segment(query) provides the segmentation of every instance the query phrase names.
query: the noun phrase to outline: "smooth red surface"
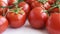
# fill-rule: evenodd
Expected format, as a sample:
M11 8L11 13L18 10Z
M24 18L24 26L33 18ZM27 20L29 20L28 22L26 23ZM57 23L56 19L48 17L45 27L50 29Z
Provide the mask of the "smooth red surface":
M6 18L2 16L0 16L0 33L4 32L7 28L8 26L8 22Z
M30 4L35 1L37 0L23 0L26 2Z
M29 15L29 19L28 17L30 25L35 28L40 28L44 27L45 24L47 19L48 19L48 15L44 12L44 9L40 7L37 7L33 9L32 10Z
M60 34L60 13L55 13L51 14L51 15L48 20L46 26L47 29L50 34Z
M7 15L7 18L11 27L16 28L20 27L24 25L26 20L26 16L25 12L16 14L17 13L11 12L10 11ZM20 10L20 12L21 12L21 11Z
M18 7L22 7L22 8L25 12L27 15L30 11L30 6L25 2L20 2L18 5Z
M43 7L43 4L37 1L33 1L35 2L32 2L31 6L32 8L39 7Z

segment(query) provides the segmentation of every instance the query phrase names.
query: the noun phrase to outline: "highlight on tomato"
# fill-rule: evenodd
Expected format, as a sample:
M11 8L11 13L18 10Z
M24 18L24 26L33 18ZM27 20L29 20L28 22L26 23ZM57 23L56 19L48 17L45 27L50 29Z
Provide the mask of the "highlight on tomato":
M24 12L25 11L19 8L13 8L15 9L10 9L6 17L7 17L8 20L11 27L14 28L18 28L24 25L26 20L26 13Z
M30 11L30 7L29 4L25 3L27 2L21 1L23 2L19 2L18 7L20 8L21 6L23 11L24 9L24 12L28 15Z
M5 17L0 15L0 33L4 32L8 27L8 21Z
M44 12L46 12L45 9L44 9L41 7L37 7L33 9L32 10L29 15L28 19L30 24L33 28L44 28L45 25L48 18L48 14L46 13Z

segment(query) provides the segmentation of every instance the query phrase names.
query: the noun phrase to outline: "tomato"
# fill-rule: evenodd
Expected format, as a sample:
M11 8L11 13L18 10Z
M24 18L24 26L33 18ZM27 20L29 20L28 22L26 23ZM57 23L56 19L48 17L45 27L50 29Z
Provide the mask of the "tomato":
M35 1L37 0L23 0L26 2L30 4Z
M55 0L48 0L48 1L49 4L53 4L57 1Z
M10 6L15 5L13 4L17 2L17 0L8 0L8 6Z
M32 2L31 6L32 8L39 7L43 7L43 4L37 1L33 1L35 2Z
M4 32L7 28L8 26L8 21L5 17L1 16L0 17L0 33Z
M60 13L55 13L51 14L51 15L47 21L46 27L49 33L52 34L60 34Z
M18 5L18 7L22 7L22 8L25 12L27 15L30 11L30 6L25 2L20 2Z
M19 10L17 14L16 11L9 11L6 17L7 17L8 20L11 27L16 28L20 27L24 25L26 19L26 15L24 11L23 10ZM13 10L14 10L14 9L13 8Z
M47 10L51 8L51 6L47 1L44 5L45 9Z
M2 8L2 7L7 7L7 3L4 1L3 0L0 0L0 15L2 15L3 14L3 12L6 12L7 11L7 8ZM1 6L2 6L2 7Z
M29 18L29 23L30 23L32 27L37 28L43 28L48 18L48 14L43 11L46 10L40 7L37 7L33 9L32 10L29 15L28 20Z

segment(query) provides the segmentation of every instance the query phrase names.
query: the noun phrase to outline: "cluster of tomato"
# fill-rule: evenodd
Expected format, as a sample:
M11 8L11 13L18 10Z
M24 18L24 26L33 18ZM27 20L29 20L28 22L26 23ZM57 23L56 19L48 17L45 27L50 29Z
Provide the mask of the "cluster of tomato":
M11 0L3 1L5 0L0 0L0 33L2 33L5 29L6 31L6 29L8 26L9 24L12 28L16 28L20 27L24 25L27 18L28 18L28 20L30 24L33 28L37 28L37 29L46 27L46 28L50 34L60 34L60 0Z

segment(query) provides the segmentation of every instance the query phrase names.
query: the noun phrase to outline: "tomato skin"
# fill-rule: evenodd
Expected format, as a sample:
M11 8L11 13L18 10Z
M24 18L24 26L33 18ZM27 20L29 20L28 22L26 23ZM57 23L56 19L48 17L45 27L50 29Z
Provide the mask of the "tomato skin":
M8 26L8 21L5 17L1 16L0 17L0 33L4 32L7 28Z
M49 4L53 4L57 1L55 0L48 0L48 1Z
M34 3L33 1L31 5L32 9L36 7L43 7L43 4L37 1L34 1Z
M2 0L0 2L0 7L3 6L3 7L7 7L8 6L6 2ZM6 12L8 8L0 8L0 15L1 15L4 13L2 12Z
M59 13L59 8L55 8L50 11L48 12L51 13L55 13L55 12Z
M48 15L43 11L44 9L40 7L37 7L33 9L32 10L30 13L28 18L29 20L30 25L35 28L43 28L47 19L48 19Z
M51 6L47 1L44 5L45 9L47 10L51 8Z
M8 0L8 6L10 6L14 4L14 3L18 1L16 0Z
M23 0L26 2L30 4L35 1L37 0Z
M50 34L60 34L60 13L53 13L49 18L47 22L46 27Z
M20 2L18 5L18 7L24 7L22 9L24 10L27 15L30 11L30 6L25 2Z
M25 24L26 16L25 12L22 14L17 14L13 12L9 12L7 15L7 18L11 27L16 28L23 26Z

